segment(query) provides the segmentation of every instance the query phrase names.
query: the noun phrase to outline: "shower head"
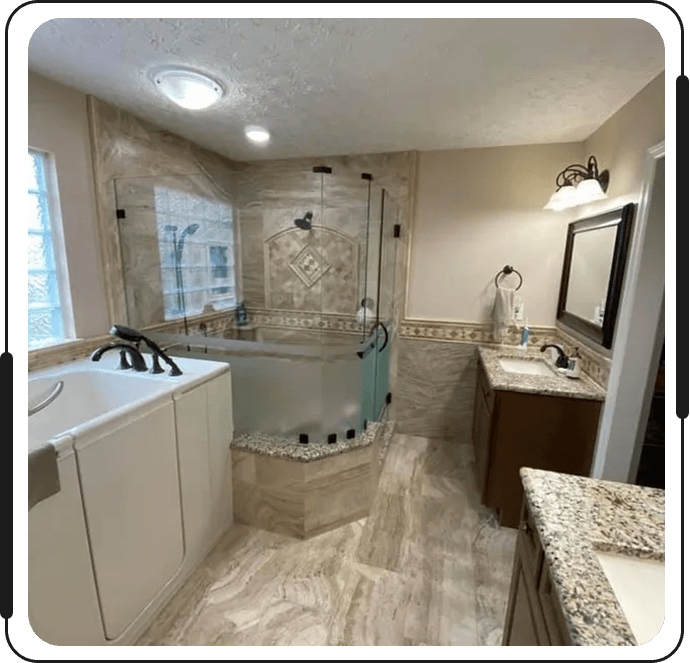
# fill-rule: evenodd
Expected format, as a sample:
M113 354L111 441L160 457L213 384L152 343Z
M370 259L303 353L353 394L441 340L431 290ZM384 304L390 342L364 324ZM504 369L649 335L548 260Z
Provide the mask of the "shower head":
M194 223L196 224L191 224L185 228L180 237L182 241L185 236L189 235L193 235L199 228L199 224Z
M298 228L306 230L310 230L312 226L311 223L311 219L313 218L313 214L311 212L307 212L303 218L294 219L294 223Z

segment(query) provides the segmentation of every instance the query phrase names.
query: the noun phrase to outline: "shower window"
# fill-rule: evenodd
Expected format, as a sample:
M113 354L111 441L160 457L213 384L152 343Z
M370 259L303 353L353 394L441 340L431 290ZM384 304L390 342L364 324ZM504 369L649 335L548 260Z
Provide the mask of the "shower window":
M233 210L231 206L220 201L208 199L175 189L155 186L155 203L165 320L169 320L188 315L202 314L210 304L216 310L232 309L237 306L234 248Z

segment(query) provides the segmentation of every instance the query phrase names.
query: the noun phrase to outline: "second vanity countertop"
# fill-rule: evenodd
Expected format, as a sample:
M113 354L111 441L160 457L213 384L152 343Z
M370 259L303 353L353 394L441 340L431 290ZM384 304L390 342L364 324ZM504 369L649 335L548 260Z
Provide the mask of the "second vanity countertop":
M510 391L601 401L605 399L606 391L583 372L580 378L573 379L558 373L550 362L546 361L546 355L537 349L528 349L523 351L511 346L504 346L492 348L479 346L479 358L485 370L492 389ZM522 359L545 363L552 369L553 376L534 375L513 373L504 370L499 363L500 358Z
M596 557L596 550L661 561L665 560L665 494L664 490L527 468L522 468L520 472L526 499L533 517L561 606L574 645L638 645L612 589Z

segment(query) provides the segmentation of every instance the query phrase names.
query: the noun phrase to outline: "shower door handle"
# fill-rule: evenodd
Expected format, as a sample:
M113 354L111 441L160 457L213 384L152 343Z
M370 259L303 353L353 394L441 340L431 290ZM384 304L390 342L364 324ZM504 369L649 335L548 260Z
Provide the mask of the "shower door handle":
M384 343L382 347L378 349L378 352L382 352L385 348L387 345L389 341L389 334L386 326L381 322L376 323L376 324L372 330L372 332L379 326L383 329L385 336L385 338Z

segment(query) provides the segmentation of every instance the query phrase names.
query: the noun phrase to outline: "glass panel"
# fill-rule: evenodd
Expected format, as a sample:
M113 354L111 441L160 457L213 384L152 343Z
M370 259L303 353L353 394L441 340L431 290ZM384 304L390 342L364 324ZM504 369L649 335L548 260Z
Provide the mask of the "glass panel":
M44 234L29 234L28 239L28 269L52 269L53 265L52 254L52 248L49 236Z
M376 363L376 331L367 339L362 360L362 381L360 422L359 431L364 430L367 423L377 420L375 397Z
M28 202L28 228L31 230L48 230L49 226L45 196L30 192Z
M129 325L133 327L142 327L187 316L234 308L237 304L234 254L233 205L231 197L202 175L126 178L115 180L117 208L125 210L125 217L119 220L119 225Z
M47 272L29 273L28 278L28 300L29 304L42 304L59 306L59 299L56 292L56 281L53 273L46 271Z
M43 309L34 310L30 308L28 312L28 327L29 349L33 349L57 343L64 339L64 334L63 329L61 312L59 308Z
M380 257L378 273L378 298L379 304L377 310L378 316L376 364L375 371L375 414L378 421L384 409L389 388L390 358L393 344L397 336L397 330L393 316L394 291L397 242L394 236L394 228L398 221L398 206L384 189L382 193L382 210L380 231Z
M30 151L28 155L29 179L28 187L30 191L46 190L43 181L41 158L39 154Z

